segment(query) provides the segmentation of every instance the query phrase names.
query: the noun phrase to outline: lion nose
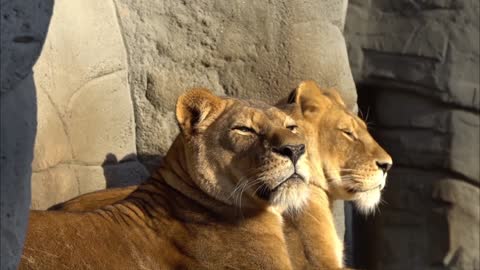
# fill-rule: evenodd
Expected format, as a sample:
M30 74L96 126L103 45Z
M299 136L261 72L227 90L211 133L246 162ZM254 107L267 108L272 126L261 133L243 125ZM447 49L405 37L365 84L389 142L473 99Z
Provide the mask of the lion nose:
M383 161L376 161L376 165L379 166L377 167L383 171L383 173L387 173L390 169L392 167L392 163Z
M294 165L305 152L305 146L304 144L300 144L298 145L285 145L278 147L274 147L273 150L274 152L286 157L290 158Z

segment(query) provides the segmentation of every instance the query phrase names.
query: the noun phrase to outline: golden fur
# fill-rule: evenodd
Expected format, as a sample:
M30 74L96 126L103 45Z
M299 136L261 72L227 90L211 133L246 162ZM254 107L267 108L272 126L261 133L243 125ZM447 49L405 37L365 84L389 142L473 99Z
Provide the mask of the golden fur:
M364 122L358 117L346 109L345 105L338 92L332 89L327 90L321 89L312 81L303 81L279 106L297 121L301 132L307 137L307 150L311 164L311 194L307 207L296 215L290 223L295 224L298 230L286 230L286 238L289 243L294 239L301 239L301 246L289 249L290 258L303 258L293 264L301 265L308 265L313 269L332 269L343 266L343 245L336 232L331 211L331 202L337 199L352 200L360 211L367 213L372 212L379 202L381 191L385 185L387 173L392 164L392 159L376 142L370 135Z
M294 120L276 108L258 102L216 97L207 90L195 89L181 96L177 103L176 113L181 132L166 155L163 164L149 180L142 184L121 201L93 211L79 212L53 211L31 211L29 225L20 269L292 269L282 230L282 218L277 209L296 209L302 206L308 196L309 172L306 159L304 140L298 132Z
M322 90L312 81L306 81L301 83L288 99L282 101L279 105L296 120L301 130L307 136L307 150L314 165L315 169L311 178L310 195L306 207L300 211L284 214L285 222L284 231L292 264L295 269L335 269L343 267L343 248L342 241L337 236L330 207L332 200L337 199L347 199L355 201L360 210L368 212L378 203L380 190L385 184L386 172L379 176L377 162L391 165L391 158L370 136L363 121L348 111L338 93L334 90ZM56 206L54 208L72 211L91 210L122 199L132 191L134 187L119 189L107 190L81 196ZM373 183L378 183L380 189L361 192ZM353 133L354 141L345 131Z

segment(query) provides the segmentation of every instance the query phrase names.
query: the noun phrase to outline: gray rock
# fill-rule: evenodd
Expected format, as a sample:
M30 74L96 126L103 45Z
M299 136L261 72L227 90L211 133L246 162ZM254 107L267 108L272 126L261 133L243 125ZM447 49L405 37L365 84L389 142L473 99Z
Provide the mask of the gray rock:
M480 59L478 1L465 0L454 3L450 1L414 1L374 2L370 5L366 4L355 4L349 14L352 20L345 28L349 46L349 52L352 52L356 77L366 83L384 88L394 88L406 91L413 91L441 101L476 110L480 109L480 92L478 72Z
M39 55L43 45L52 13L53 1L12 1L0 0L0 7L0 60L0 174L0 270L11 270L16 269L22 250L24 235L27 225L30 200L31 165L33 157L33 147L35 139L37 120L37 109L35 85L32 73L32 67Z
M0 99L0 201L0 245L1 269L16 269L22 250L25 232L28 222L28 211L30 206L31 164L33 157L33 147L36 130L36 117L35 88L32 76L29 75L17 84L15 88L1 94Z
M371 258L369 269L480 269L478 218L479 214L480 152L480 84L478 75L480 70L479 38L480 18L478 14L480 2L471 0L452 1L448 0L442 1L401 0L397 1L362 1L352 0L349 6L345 31L350 59L356 82L361 85L362 93L361 100L372 103L375 136L393 157L394 166L384 198L386 204L374 219L376 234L369 234L377 249L370 252Z
M378 269L479 269L480 265L479 246L479 227L471 225L480 223L480 189L476 186L457 178L453 175L409 169L394 168L390 174L384 198L387 203L380 208L381 215L377 216L378 246ZM433 264L437 268L431 268Z
M480 182L480 172L478 164L480 164L480 151L479 147L480 127L480 119L477 114L467 112L459 110L443 110L433 114L414 114L404 113L400 110L395 118L403 120L407 125L400 128L377 130L375 133L379 141L393 157L396 164L417 168L436 169L446 169L464 176L473 181ZM432 124L436 124L436 127L427 127ZM411 129L407 128L410 125Z
M350 73L342 31L347 1L282 1L278 2L252 1L227 2L223 1L196 1L192 2L170 1L154 4L150 1L135 1L115 0L129 56L129 79L134 98L137 129L137 146L140 156L164 155L178 130L172 113L177 96L190 87L204 87L212 89L215 93L246 98L260 98L272 103L283 97L297 85L300 80L315 79L324 87L336 87L341 90L349 105L353 110L356 100L355 87Z

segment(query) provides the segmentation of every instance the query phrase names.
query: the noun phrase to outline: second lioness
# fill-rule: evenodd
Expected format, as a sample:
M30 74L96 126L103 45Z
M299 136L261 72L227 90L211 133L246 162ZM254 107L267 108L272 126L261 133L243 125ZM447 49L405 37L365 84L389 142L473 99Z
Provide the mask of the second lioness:
M182 95L177 103L176 114L181 132L169 150L162 165L149 181L141 185L123 201L91 212L32 211L23 254L20 269L292 269L282 230L282 216L276 209L293 209L301 207L308 195L309 170L306 163L305 140L297 133L295 121L279 110L263 103L216 97L207 90L196 89Z

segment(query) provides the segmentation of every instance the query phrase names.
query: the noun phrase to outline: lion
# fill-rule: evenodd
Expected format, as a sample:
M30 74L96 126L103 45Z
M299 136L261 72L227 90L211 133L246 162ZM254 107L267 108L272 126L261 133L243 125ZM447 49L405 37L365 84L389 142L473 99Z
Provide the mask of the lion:
M286 98L277 105L297 121L300 130L307 139L307 150L311 164L310 198L304 210L293 216L286 216L287 222L290 226L285 227L286 238L291 247L289 251L291 258L300 258L293 262L298 269L309 267L313 269L332 269L343 267L343 243L337 236L331 211L332 200L348 200L353 201L357 209L364 214L372 213L380 201L382 190L385 186L387 174L393 163L392 158L372 137L369 133L365 122L348 110L338 92L333 89L322 89L313 81L304 81Z
M176 108L176 117L181 131L164 158L163 163L148 180L120 201L93 211L74 212L58 211L31 211L29 223L20 269L292 269L282 228L283 218L279 212L302 208L309 194L308 186L310 175L304 137L298 131L298 127L293 119L278 109L260 102L218 97L204 89L194 89L179 97Z
M294 269L341 269L343 265L343 245L336 232L330 207L334 200L352 200L361 211L367 214L374 210L380 199L380 193L384 186L388 171L392 165L392 159L375 141L368 132L366 125L360 118L348 111L342 99L337 91L333 89L320 89L314 81L304 81L286 98L281 101L276 105L296 120L299 127L307 139L307 152L314 167L310 183L310 195L306 206L300 211L283 214L285 220L284 231L290 256ZM52 207L53 210L81 211L92 210L123 199L129 195L137 186L105 190L83 195Z

